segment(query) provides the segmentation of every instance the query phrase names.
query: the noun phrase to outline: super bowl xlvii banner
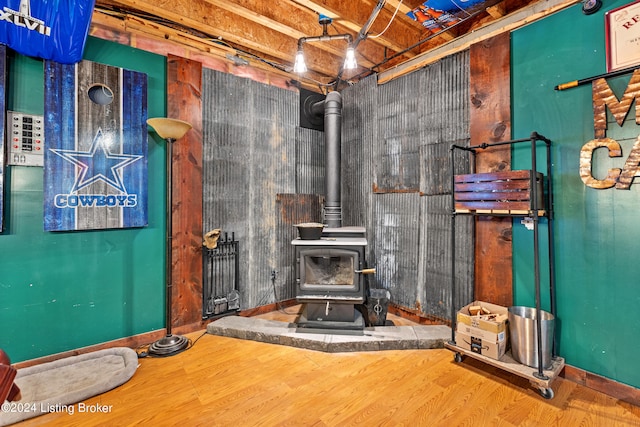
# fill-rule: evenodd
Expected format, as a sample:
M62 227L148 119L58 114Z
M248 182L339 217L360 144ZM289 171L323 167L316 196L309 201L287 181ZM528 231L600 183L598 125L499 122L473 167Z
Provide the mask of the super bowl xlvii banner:
M6 82L6 47L1 45L0 46L0 233L3 229L4 205L4 185L5 165L5 161L4 157L5 149L4 145L5 141L5 121L6 109L5 104Z
M46 149L44 155L44 231L81 230L138 227L147 225L147 78L146 74L86 61L74 65L45 61L45 111L44 118Z
M61 63L76 63L82 59L85 44L95 3L95 0L0 0L2 7L0 14L0 42L24 55L54 60Z

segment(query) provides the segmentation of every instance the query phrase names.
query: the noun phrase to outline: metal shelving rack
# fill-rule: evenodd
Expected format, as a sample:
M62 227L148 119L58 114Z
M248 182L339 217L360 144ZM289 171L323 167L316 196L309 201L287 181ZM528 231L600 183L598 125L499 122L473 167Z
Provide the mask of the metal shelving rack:
M539 244L539 219L546 216L548 223L550 309L552 316L556 317L553 240L553 201L550 140L534 131L529 138L492 143L485 143L475 147L451 146L451 188L452 200L451 223L451 266L452 288L451 307L452 337L445 347L455 352L455 362L461 362L463 356L469 356L530 380L531 384L538 389L543 397L550 399L554 396L553 389L549 386L565 366L564 359L556 355L556 338L554 333L552 349L552 364L547 369L543 368L541 313L541 302ZM456 292L455 243L455 231L456 216L460 214L491 216L504 216L530 218L533 225L535 299L538 359L538 369L532 373L531 368L514 360L509 350L498 360L487 357L455 345L456 317L455 296ZM470 152L475 156L478 151L501 145L510 145L531 142L531 169L527 171L512 171L493 174L476 174L464 175L473 181L475 176L483 183L475 186L475 190L463 197L456 189L456 179L462 175L455 175L454 164L456 150ZM540 174L537 170L537 150L540 142L544 143L546 150L546 174ZM514 190L512 186L516 179L522 180L523 172L527 173L529 182L521 191Z

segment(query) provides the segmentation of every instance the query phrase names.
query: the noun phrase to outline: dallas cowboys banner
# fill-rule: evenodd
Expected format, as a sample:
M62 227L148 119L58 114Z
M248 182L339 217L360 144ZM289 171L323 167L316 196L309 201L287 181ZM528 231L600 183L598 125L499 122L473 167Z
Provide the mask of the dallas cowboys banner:
M73 65L45 61L45 139L47 145L44 157L44 231L81 230L147 226L147 78L146 74L86 61Z
M0 13L0 42L25 55L54 60L61 63L75 63L81 61L95 3L95 0L2 0L3 7Z

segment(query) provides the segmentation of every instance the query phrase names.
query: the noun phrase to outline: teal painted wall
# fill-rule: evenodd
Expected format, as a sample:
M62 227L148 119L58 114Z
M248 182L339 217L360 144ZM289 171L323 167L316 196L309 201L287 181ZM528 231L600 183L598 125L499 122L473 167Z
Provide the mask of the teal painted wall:
M579 175L579 154L583 145L594 138L592 100L592 89L590 84L563 91L554 91L556 85L606 72L605 49L604 12L623 5L628 1L609 2L595 15L583 15L580 4L512 32L512 125L514 139L526 137L534 130L553 140L553 164L555 211L554 227L559 353L571 365L635 387L640 387L640 370L637 365L640 343L637 339L640 323L638 312L640 305L640 267L637 250L640 239L640 179L636 179L630 190L598 190L585 186ZM531 232L514 220L514 302L518 305L535 306L533 288L533 256ZM623 157L609 159L605 149L599 149L593 159L593 176L603 178L609 168L622 168L633 144L640 133L640 126L635 123L634 106L622 127L610 122L607 136L622 144ZM528 147L514 149L513 169L521 169L530 166ZM607 80L620 99L631 74ZM543 261L548 260L544 242L541 252ZM548 295L548 281L543 280L543 294ZM543 279L547 276L548 262L543 263ZM548 297L542 303L548 307Z
M43 169L38 167L8 166L5 187L5 228L0 238L0 347L9 354L13 363L150 331L164 327L164 194L165 190L164 143L152 132L149 136L148 172L149 176L149 225L143 228L99 231L43 232ZM98 39L88 38L84 59L143 72L148 75L148 117L165 116L166 61L164 57ZM7 109L41 116L44 111L43 62L39 60L11 53L9 57Z

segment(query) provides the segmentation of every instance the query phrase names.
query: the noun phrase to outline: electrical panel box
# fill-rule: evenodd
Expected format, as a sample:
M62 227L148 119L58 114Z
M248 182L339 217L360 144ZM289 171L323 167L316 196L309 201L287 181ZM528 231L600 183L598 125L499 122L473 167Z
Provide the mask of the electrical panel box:
M44 123L43 116L30 115L17 112L8 111L7 117L8 131L8 143L7 164L11 165L30 166L43 166L44 152Z

